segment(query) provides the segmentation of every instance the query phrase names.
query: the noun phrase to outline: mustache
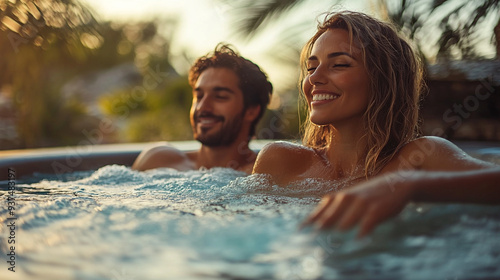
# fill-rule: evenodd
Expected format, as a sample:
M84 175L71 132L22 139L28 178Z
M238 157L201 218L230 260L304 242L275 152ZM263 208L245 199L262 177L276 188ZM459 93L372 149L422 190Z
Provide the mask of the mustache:
M203 118L205 117L209 118L213 118L219 121L223 121L226 119L222 116L218 116L214 114L207 112L195 112L194 115L194 120L197 121L198 121L199 118Z

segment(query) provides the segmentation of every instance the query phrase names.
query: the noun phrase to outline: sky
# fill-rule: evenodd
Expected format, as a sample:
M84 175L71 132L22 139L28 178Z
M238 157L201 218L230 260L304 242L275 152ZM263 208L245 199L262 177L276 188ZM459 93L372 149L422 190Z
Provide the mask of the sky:
M276 24L277 28L269 28L251 40L245 40L235 32L234 24L236 17L228 1L214 0L100 0L85 0L98 14L102 20L110 20L127 21L171 17L179 19L179 28L174 35L171 51L174 57L182 57L183 53L194 59L211 51L220 42L226 42L232 44L245 57L253 61L265 69L276 88L280 88L280 83L291 76L289 70L285 70L269 57L273 51L279 51L279 43L275 39L293 20L301 19L311 26L304 28L311 31L305 33L301 45L305 44L308 38L313 35L316 29L316 16L328 10L332 4L325 5L325 1L306 1L307 6L300 8L290 16L283 20L279 20ZM369 11L369 4L372 0L352 0L342 4L342 8L365 12ZM172 64L181 71L187 68L185 59L177 61L173 58Z

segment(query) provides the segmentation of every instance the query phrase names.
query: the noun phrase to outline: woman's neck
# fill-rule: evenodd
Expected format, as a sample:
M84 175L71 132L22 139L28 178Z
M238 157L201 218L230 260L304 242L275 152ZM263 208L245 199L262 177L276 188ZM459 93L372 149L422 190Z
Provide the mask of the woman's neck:
M344 131L334 130L331 136L330 144L326 150L325 154L333 168L333 172L340 177L357 176L363 173L364 167L364 162L366 155L366 140L363 136L363 130L352 130Z

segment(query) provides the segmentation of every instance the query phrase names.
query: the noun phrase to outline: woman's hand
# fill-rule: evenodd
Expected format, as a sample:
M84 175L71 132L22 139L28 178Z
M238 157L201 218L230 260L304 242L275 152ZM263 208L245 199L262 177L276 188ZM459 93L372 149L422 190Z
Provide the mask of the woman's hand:
M360 226L358 238L366 235L372 231L377 225L398 214L413 197L415 190L415 186L419 176L418 171L412 171L408 172L402 172L379 176L342 191L325 195L315 210L302 225L308 225L313 224L320 229L324 229L334 227L340 230L347 230L357 225Z

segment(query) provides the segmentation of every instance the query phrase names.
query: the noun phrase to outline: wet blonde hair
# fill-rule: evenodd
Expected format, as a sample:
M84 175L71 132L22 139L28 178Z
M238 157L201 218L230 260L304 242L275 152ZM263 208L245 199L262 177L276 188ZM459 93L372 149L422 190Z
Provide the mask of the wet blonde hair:
M402 147L418 136L418 114L421 92L423 88L422 69L421 63L410 45L404 38L400 36L391 24L382 22L362 13L345 11L327 14L324 21L318 25L318 31L307 43L302 50L300 60L301 70L300 89L302 98L306 103L302 85L307 74L307 60L310 56L313 45L322 34L331 29L344 29L349 33L351 51L360 54L370 79L370 87L371 95L367 109L363 116L364 136L367 144L365 152L364 169L366 177L377 174L398 151ZM335 129L332 125L319 126L311 123L308 110L308 115L303 126L303 145L318 149L330 146L331 136Z

